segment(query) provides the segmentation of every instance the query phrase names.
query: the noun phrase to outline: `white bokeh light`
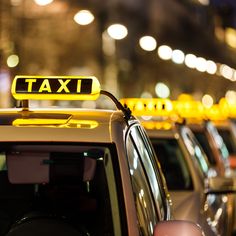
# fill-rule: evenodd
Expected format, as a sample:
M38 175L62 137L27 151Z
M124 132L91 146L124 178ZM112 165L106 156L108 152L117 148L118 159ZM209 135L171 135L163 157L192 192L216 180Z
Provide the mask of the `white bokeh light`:
M144 37L140 38L139 43L140 46L143 50L148 51L152 51L156 49L157 43L155 39L156 38L154 38L151 36L142 36Z
M231 104L235 104L236 102L236 92L232 90L229 90L225 93L225 97L227 101Z
M170 60L172 57L172 50L169 46L165 45L161 45L158 49L158 52L157 52L159 56L162 60Z
M44 6L49 4L53 2L53 0L34 0L37 5Z
M206 6L210 4L210 0L198 0L201 4Z
M228 65L222 64L220 66L220 72L223 77L227 79L232 80L234 79L234 70L230 67Z
M166 84L162 83L157 83L155 87L155 92L158 97L163 98L168 98L170 94L170 92L169 88Z
M149 92L146 91L142 92L142 93L140 97L143 98L152 98L152 94Z
M114 25L110 25L107 30L108 33L111 38L118 40L120 40L126 37L128 33L128 31L126 27L124 25L120 24L112 24Z
M93 22L94 18L93 14L88 10L82 10L80 11L74 15L74 20L77 24L82 25L87 25Z
M180 50L176 49L177 50L173 50L172 55L172 61L177 64L182 64L184 61L185 57L184 53Z
M214 100L213 100L212 96L208 95L210 94L205 94L202 98L202 103L205 107L209 108L214 104Z
M12 54L14 55L10 55L7 59L7 63L8 67L12 68L17 66L19 63L19 59L18 55Z
M196 69L200 72L205 72L207 68L207 62L205 58L201 57L197 57L196 60Z
M185 57L185 65L190 68L192 69L196 67L196 61L197 57L193 54L187 54Z
M207 65L206 72L210 74L215 74L217 71L217 66L215 62L211 60L207 60L206 65Z

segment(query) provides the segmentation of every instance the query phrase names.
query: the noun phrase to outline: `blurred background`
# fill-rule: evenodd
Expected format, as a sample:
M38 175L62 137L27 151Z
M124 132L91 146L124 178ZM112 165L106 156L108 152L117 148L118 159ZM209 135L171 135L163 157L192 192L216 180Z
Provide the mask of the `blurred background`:
M188 93L197 99L204 99L208 102L217 102L222 96L229 96L235 98L236 84L236 0L231 0L0 0L0 107L10 107L12 103L10 88L11 82L15 75L94 75L100 80L102 88L110 91L119 98L126 97L168 97L175 100L181 93Z

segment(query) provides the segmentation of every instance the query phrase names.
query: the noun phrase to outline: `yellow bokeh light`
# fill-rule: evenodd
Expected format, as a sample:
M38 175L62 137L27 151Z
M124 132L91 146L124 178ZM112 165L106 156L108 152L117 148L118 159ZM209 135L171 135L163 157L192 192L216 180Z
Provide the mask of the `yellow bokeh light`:
M236 30L231 28L226 28L225 33L225 40L228 45L234 48L236 48Z

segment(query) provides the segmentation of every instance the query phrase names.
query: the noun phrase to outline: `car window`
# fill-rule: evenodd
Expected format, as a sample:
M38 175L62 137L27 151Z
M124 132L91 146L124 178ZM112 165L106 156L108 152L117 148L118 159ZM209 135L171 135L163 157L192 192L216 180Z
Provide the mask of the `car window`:
M154 196L152 195L151 188L148 181L141 159L136 149L130 136L129 136L127 140L127 152L131 178L134 196L137 213L138 220L140 232L140 235L152 235L153 233L154 227L159 220L159 218L155 204Z
M131 130L130 134L132 137L135 144L140 157L144 166L144 168L148 177L148 181L151 187L152 193L154 196L155 201L157 204L157 208L159 212L160 217L162 220L165 219L166 212L165 207L166 209L166 198L165 193L163 190L163 185L162 180L160 177L155 155L151 148L150 148L151 143L148 142L148 139L145 132L143 131L142 133L141 127L137 126L134 126Z
M159 160L166 179L169 191L170 190L192 190L193 188L192 181L189 169L186 162L185 158L177 140L173 138L151 138L152 143L158 159Z
M227 161L229 154L228 150L222 138L217 130L215 126L213 126L211 122L207 122L206 125L206 127L211 135L212 135L213 138L214 136L214 140L216 144L217 148L221 154L221 155L225 161L226 159Z
M199 168L201 174L205 177L208 175L209 168L210 168L208 160L206 155L201 146L192 132L186 127L181 127L180 132L181 135L189 153L193 158L194 162L195 160L197 161L197 165Z
M213 153L211 149L210 144L207 137L206 133L203 131L196 130L192 130L195 136L203 149L207 156L209 163L213 166L217 165L216 164L216 161L213 155Z
M85 146L62 144L47 145L38 143L36 144L11 144L0 145L0 236L5 235L11 227L15 227L13 223L17 221L34 222L37 217L40 219L48 219L53 216L55 221L59 220L59 224L67 224L78 229L78 236L82 233L89 235L122 235L118 195L113 164L111 157L116 155L114 148L101 146Z

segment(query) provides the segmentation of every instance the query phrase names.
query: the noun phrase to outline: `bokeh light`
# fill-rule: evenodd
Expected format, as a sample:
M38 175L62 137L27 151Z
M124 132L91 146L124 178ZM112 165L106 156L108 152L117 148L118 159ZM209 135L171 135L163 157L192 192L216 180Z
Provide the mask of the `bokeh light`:
M126 27L124 25L120 24L112 24L114 25L110 25L107 30L108 33L110 37L114 38L112 39L120 40L126 37L128 33L128 31Z
M225 94L225 97L230 104L235 104L236 102L236 92L232 90L228 90Z
M225 78L231 80L233 78L234 72L232 68L227 65L223 64L221 64L220 67L220 74Z
M210 60L207 60L206 64L207 68L206 67L206 72L210 74L215 74L217 71L217 66L215 62Z
M19 63L19 59L18 55L12 54L14 55L10 55L7 59L7 63L8 67L12 68L17 66Z
M196 60L196 69L200 72L205 72L207 69L207 62L205 58L201 57L197 57Z
M185 57L185 65L190 68L192 69L196 67L196 61L197 57L193 54L187 54Z
M202 103L206 108L210 108L214 103L214 101L211 95L207 94L205 94L202 98Z
M172 55L172 61L177 64L182 64L184 61L185 57L184 53L180 50L176 49L177 50L173 50Z
M162 83L157 83L155 87L155 92L158 97L163 98L168 98L170 94L170 92L169 88L166 84Z
M143 98L152 98L152 94L150 92L146 91L142 92L142 93L140 97Z
M147 51L151 51L155 50L157 46L157 42L156 42L155 38L154 38L151 36L142 36L144 37L140 38L139 43L140 47L144 50Z
M37 5L44 6L49 4L53 2L53 0L34 0Z
M161 45L158 49L158 53L157 51L159 57L163 60L170 60L172 57L172 52L173 52L171 48L169 46L165 45Z
M77 24L82 25L87 25L93 22L94 18L94 15L88 10L82 10L80 11L74 15L74 20Z

